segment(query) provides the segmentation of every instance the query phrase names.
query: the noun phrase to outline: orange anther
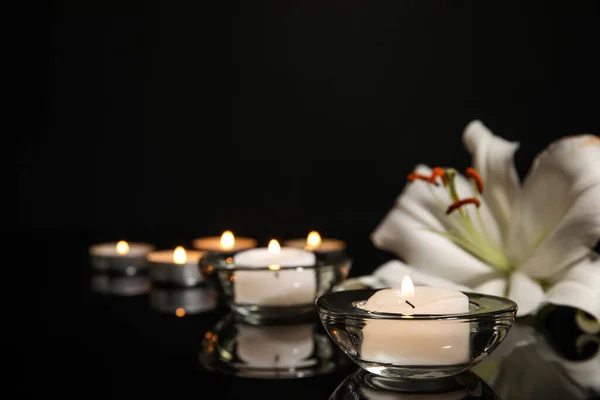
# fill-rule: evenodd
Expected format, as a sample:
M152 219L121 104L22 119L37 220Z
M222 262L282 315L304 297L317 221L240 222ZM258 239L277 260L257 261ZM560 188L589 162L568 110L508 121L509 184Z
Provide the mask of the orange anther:
M432 183L436 183L438 177L442 178L443 185L446 186L448 185L448 180L446 176L446 173L444 169L440 167L434 167L432 171L432 176L431 174L430 180Z
M473 168L469 167L468 169L467 167L465 174L467 178L472 179L474 180L477 186L478 191L481 195L483 192L484 185L482 179L478 172Z
M409 174L408 177L408 181L411 182L415 181L416 180L421 180L434 184L438 185L437 184L434 179L432 182L432 178L431 176L427 176L422 174L416 173L412 172L414 173Z
M477 206L479 208L481 204L479 200L475 198L465 198L467 199L458 200L449 206L445 214L449 214L463 206L467 204L473 204Z

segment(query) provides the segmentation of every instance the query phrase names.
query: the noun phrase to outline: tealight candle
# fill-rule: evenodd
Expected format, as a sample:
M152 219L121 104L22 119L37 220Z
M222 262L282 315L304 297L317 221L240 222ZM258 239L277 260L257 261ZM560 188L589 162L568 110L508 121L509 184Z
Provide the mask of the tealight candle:
M123 240L118 242L101 243L93 245L89 248L89 253L91 257L91 264L94 269L101 271L114 271L130 275L136 274L139 270L147 267L146 255L154 249L154 246L146 243L129 243Z
M459 323L455 321L425 320L382 320L369 320L363 329L363 338L361 348L361 358L366 361L399 365L441 366L468 363L470 355L470 327L468 322ZM411 279L407 276L403 281L400 289L395 288L379 290L367 300L363 308L372 312L393 313L408 316L461 314L469 312L469 299L464 293L448 289L424 286L414 287Z
M254 248L258 245L256 240L248 237L235 237L231 231L226 231L219 237L205 237L196 239L192 242L192 246L196 249L206 252L232 254L244 250Z
M199 259L203 256L203 252L192 250L185 250L181 245L172 250L164 250L151 252L147 256L150 268L149 270L151 279L156 282L179 285L180 286L193 286L199 284L203 279L198 266Z
M258 326L239 324L235 326L237 330L236 346L238 358L244 362L248 367L264 369L285 369L306 367L317 362L312 356L314 349L314 324L305 324L274 326Z
M311 231L305 239L294 239L284 242L284 245L291 247L305 249L305 250L314 252L318 254L325 254L343 252L346 246L345 242L337 239L321 238L320 234L316 231Z
M259 248L247 250L234 255L233 260L236 265L249 268L242 270L236 270L234 277L235 281L233 287L235 303L269 306L286 306L312 304L315 300L316 294L316 276L314 268L303 268L315 266L316 258L314 254L304 250L288 247L281 248L277 240L271 240L267 248ZM269 270L257 269L268 267ZM283 268L284 267L297 267L295 268Z

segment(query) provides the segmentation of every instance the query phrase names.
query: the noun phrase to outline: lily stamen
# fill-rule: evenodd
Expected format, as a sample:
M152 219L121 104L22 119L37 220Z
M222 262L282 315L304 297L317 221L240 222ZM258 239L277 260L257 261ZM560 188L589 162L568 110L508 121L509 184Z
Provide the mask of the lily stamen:
M475 183L477 187L479 194L483 193L484 186L483 181L481 177L477 171L473 168L470 167L465 170L465 175L468 179L472 179Z
M471 198L460 199L451 204L446 211L447 215L467 204L473 204L477 206L479 208L481 204L479 200L476 198L471 197Z
M465 172L465 177L473 183L473 193L471 197L463 198L459 192L457 179L458 173L454 168L445 169L440 167L434 167L429 175L414 172L408 175L408 181L422 180L432 185L439 186L439 177L446 190L451 204L446 206L441 198L437 198L449 219L449 223L454 228L449 228L449 232L441 234L453 241L470 253L492 265L500 271L510 270L511 266L509 261L502 252L500 247L489 234L480 213L481 201L478 197L483 193L484 183L478 172L473 168L468 168ZM478 209L473 213L465 212L462 207L470 204L475 205ZM452 214L458 209L459 216Z
M438 177L440 177L445 188L448 184L448 180L446 176L446 172L443 168L439 167L434 167L432 171L432 173L430 177L430 182L432 183L436 183Z
M438 185L436 181L436 180L439 175L436 175L435 172L431 175L429 176L414 172L408 175L408 180L409 182L413 182L416 180L422 180L437 186Z

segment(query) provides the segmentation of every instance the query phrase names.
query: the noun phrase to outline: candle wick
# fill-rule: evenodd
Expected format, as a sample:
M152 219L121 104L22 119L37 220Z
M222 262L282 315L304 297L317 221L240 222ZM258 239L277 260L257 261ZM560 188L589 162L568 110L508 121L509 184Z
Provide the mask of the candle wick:
M278 355L277 353L274 358L274 361L275 363L279 363L280 357L279 353Z
M407 300L404 301L414 309L415 307L412 303Z
M278 280L279 276L279 271L275 271L275 276Z

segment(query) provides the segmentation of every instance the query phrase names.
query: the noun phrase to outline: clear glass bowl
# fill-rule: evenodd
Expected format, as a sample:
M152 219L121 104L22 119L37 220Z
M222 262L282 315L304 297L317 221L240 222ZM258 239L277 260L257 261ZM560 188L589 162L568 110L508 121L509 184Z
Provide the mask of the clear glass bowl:
M331 342L318 319L314 317L301 322L260 325L250 324L238 314L230 313L217 323L213 329L205 334L199 359L201 366L207 370L232 376L268 379L281 379L300 378L320 375L332 372L343 366L351 365L350 360Z
M235 264L232 257L226 257L216 254L208 254L200 260L199 265L200 270L206 282L217 290L221 300L227 303L231 310L246 317L248 321L259 323L270 320L291 319L301 315L315 312L315 301L317 297L325 293L348 277L351 266L351 259L344 255L324 260L318 260L315 265L300 267L286 267L282 266L273 271L273 266L253 267Z
M361 289L326 293L316 301L322 323L333 340L352 360L362 368L374 374L390 378L416 380L433 380L453 376L469 370L494 350L502 341L513 324L517 309L516 303L504 298L473 293L464 293L469 297L470 309L468 313L447 315L408 315L367 311L361 307L378 289Z

